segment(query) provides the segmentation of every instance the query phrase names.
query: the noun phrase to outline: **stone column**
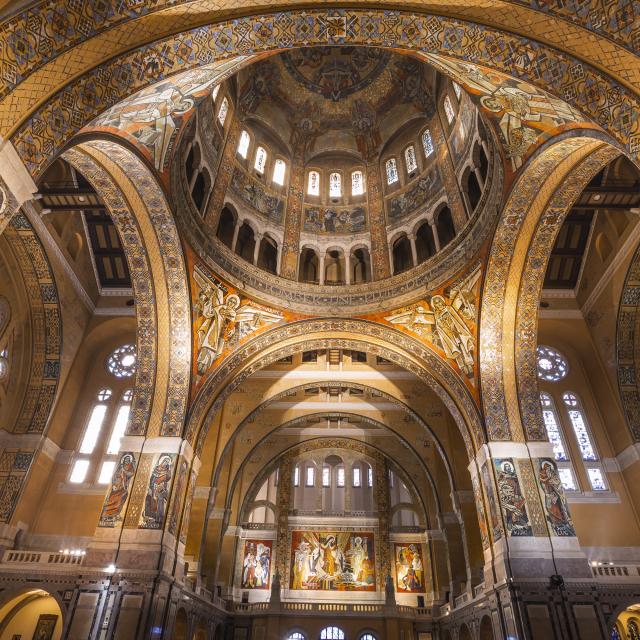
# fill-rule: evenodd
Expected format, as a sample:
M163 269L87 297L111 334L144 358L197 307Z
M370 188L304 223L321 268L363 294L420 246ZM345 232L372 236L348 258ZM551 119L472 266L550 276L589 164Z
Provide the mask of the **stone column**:
M412 234L407 234L410 244L412 257L413 267L417 266L418 262L416 243L416 239L415 234L411 233Z
M214 182L214 186L207 207L204 219L207 227L215 234L217 230L220 215L225 199L228 190L230 186L235 165L235 160L239 138L242 126L240 121L234 114L226 138Z
M255 235L254 233L255 242L253 260L253 264L257 266L258 262L261 242L263 237L262 234L260 234L256 233Z
M239 220L237 220L235 225L234 232L231 245L231 250L235 253L238 238L239 232L241 225Z
M379 524L377 557L379 558L378 577L380 589L384 588L385 582L387 575L393 575L393 570L391 561L393 553L389 539L389 528L391 524L389 515L390 511L389 481L388 470L384 457L380 454L377 454L375 458L374 467L374 489L375 501L377 505L378 521Z
M485 183L480 170L478 167L474 167L474 173L477 179L480 186L481 190L484 190Z
M458 182L445 128L442 122L440 112L438 109L430 124L435 151L438 156L441 174L453 220L457 234L466 224L468 217L462 197L461 190Z
M433 235L435 247L436 252L439 252L441 248L437 227L435 224L430 224L431 230Z
M319 268L318 281L320 285L324 285L325 277L325 254L320 254L319 257Z
M366 170L366 183L368 203L369 224L371 245L372 280L379 280L390 276L391 272L386 222L382 183L378 158L376 157L367 161Z
M278 491L276 502L276 523L277 531L276 556L275 560L277 569L286 588L289 583L289 576L287 564L287 559L289 555L289 541L288 520L289 512L291 508L292 488L292 475L293 467L289 456L284 456L281 463L279 471Z
M294 152L290 174L290 179L285 211L280 276L293 280L297 278L300 241L300 232L303 221L304 180L305 174L304 158L302 152Z
M345 253L345 284L350 286L351 282L351 252L347 252L349 253Z

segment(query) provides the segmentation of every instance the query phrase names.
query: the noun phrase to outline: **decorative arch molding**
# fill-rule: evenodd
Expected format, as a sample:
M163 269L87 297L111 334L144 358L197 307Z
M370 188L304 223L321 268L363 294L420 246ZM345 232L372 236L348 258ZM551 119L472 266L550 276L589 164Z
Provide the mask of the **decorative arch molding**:
M520 412L516 374L516 343L522 336L517 335L517 307L527 252L538 223L552 197L584 159L606 144L592 135L579 137L574 135L557 138L537 153L512 187L491 247L483 289L479 339L480 371L483 405L489 440L525 440L525 433ZM546 260L536 262L536 269L544 273ZM525 279L525 297L531 295L531 283ZM522 370L533 365L524 358L521 362ZM535 336L527 336L528 341L535 340ZM603 152L602 162L607 154Z
M525 436L529 440L547 441L548 437L542 415L537 380L537 369L536 354L539 304L548 262L556 237L571 207L595 175L619 155L619 151L610 145L603 144L576 165L554 194L541 214L531 237L519 289L515 331L515 356L517 391Z
M36 176L78 130L105 109L159 78L158 65L162 66L162 78L198 66L204 61L226 59L249 53L274 52L285 48L319 45L345 45L392 46L410 51L429 51L437 57L461 60L511 75L514 71L513 51L519 51L517 73L519 78L566 101L609 132L634 157L640 152L640 132L636 131L636 124L640 117L640 102L636 93L585 61L513 33L444 16L355 8L351 9L314 9L244 17L205 26L144 45L117 56L81 75L64 86L51 87L51 98L34 111L31 105L2 105L5 118L0 121L0 132L9 136L31 173ZM13 114L26 112L31 113L20 124ZM627 68L633 68L638 60L632 56ZM172 59L163 54L166 50L176 51Z
M102 198L120 235L130 271L136 302L138 363L132 415L127 431L129 435L157 435L178 436L182 434L186 412L190 370L190 312L186 267L180 243L171 212L160 186L142 161L122 145L106 140L86 141L65 152L64 157L87 178Z
M339 348L366 351L377 354L415 374L417 378L435 391L452 415L461 432L470 460L485 440L484 427L476 404L469 391L457 374L436 354L418 341L398 331L367 321L351 319L329 319L325 318L294 322L267 332L246 343L225 359L207 380L193 403L185 436L200 455L202 450L206 433L214 415L234 389L255 372L277 360L305 350Z

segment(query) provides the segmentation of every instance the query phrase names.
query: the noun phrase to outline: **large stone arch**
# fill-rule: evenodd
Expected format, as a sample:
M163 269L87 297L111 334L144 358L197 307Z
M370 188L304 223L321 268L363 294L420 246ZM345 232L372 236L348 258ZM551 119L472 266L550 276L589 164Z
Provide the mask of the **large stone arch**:
M597 61L594 65L535 41L479 24L443 16L374 9L312 9L257 17L250 16L208 25L148 44L111 59L68 83L51 87L51 98L37 107L24 95L22 108L14 104L0 124L0 133L9 136L32 174L37 174L76 131L107 107L158 79L208 62L252 53L271 52L298 46L345 44L394 47L410 51L423 51L447 59L457 59L512 75L567 102L604 128L635 157L640 149L640 133L637 128L640 103L635 92L601 71ZM13 116L17 112L30 114L21 125ZM169 60L162 52L172 48L177 54ZM519 52L515 63L513 51ZM636 66L634 57L629 68Z
M300 351L313 349L340 348L369 351L380 355L415 374L417 378L435 391L450 412L462 435L470 461L474 457L474 453L485 441L484 427L476 403L467 387L447 363L422 343L401 332L367 321L352 319L324 319L301 320L269 331L244 344L224 360L205 382L192 406L185 436L194 446L197 453L201 452L211 418L234 389L256 371L277 360Z
M89 180L102 198L120 234L132 277L132 284L136 301L138 366L131 419L127 431L131 435L181 435L186 411L190 365L190 314L186 268L178 236L168 204L160 186L142 161L120 144L104 140L85 141L65 152L64 157Z
M537 315L536 310L549 253L557 232L569 207L593 174L620 152L594 135L558 137L539 151L513 185L491 247L484 284L479 337L480 369L483 406L489 439L522 441L534 434L534 439L546 439L540 412L536 405L535 358ZM518 395L527 386L521 403Z

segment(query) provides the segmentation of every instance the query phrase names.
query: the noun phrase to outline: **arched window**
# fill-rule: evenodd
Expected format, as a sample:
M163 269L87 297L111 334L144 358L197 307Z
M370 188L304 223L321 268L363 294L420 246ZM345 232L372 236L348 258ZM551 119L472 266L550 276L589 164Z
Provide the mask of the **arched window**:
M330 626L323 629L320 636L320 640L344 640L345 636L344 632L339 628L334 626Z
M568 361L557 351L550 347L539 345L536 350L537 356L537 374L540 379L552 382L558 381L564 378L568 372Z
M351 192L353 196L364 195L364 186L363 171L355 171L351 173L352 183L352 188Z
M417 170L417 162L414 145L409 145L405 150L405 156L406 170L408 174L410 174Z
M94 405L90 414L89 418L79 450L80 454L89 454L93 453L98 437L103 425L107 410L107 406L104 401L99 400L100 397L104 397L105 393L99 392L97 397L98 403Z
M337 470L337 486L340 487L344 487L345 485L345 471L343 466L339 466Z
M267 152L262 146L258 146L255 157L254 168L258 173L263 174L265 169L267 157Z
M607 488L604 476L600 464L592 464L599 460L597 452L591 436L581 402L577 395L572 392L565 392L562 397L580 450L582 459L586 462L585 466L591 487L594 491L606 491Z
M238 145L237 151L240 156L246 160L248 152L250 141L250 137L247 131L243 130L241 133Z
M461 99L462 91L462 90L459 84L455 82L452 82L453 86L454 92L458 101Z
M352 470L352 481L353 487L357 488L361 487L361 469L358 467L354 467Z
M318 196L320 188L320 174L316 171L310 171L308 176L308 180L307 193L313 196Z
M360 636L360 640L377 640L377 639L373 634L369 633L366 633Z
M443 105L446 117L449 124L453 122L455 115L455 113L452 105L449 96L445 96Z
M329 466L325 465L322 470L322 486L325 487L330 487L330 484L331 470Z
M9 355L8 348L4 348L0 353L0 381L4 379L8 376L9 368Z
M369 466L367 470L367 484L369 488L373 488L373 468Z
M386 161L385 167L386 169L387 182L389 185L397 182L399 178L397 168L397 164L395 158L391 158Z
M434 148L431 134L429 129L426 129L422 135L422 141L423 149L426 159L434 152Z
M331 198L337 198L341 197L342 193L341 184L341 173L334 172L330 174L329 181L329 194Z
M213 90L211 95L214 102L217 98L220 89L220 85L216 85Z
M306 478L305 483L307 487L311 487L315 486L315 467L311 466L307 466L309 467L306 467Z
M553 400L548 393L542 392L540 395L543 417L549 440L553 446L554 456L556 461L566 461L569 459L566 451L558 421Z
M217 117L220 124L224 126L226 118L228 113L229 103L226 95L223 99L219 109Z
M292 632L287 636L287 640L305 640L305 636L302 633L298 632Z
M286 170L286 166L285 162L281 159L276 159L274 166L272 180L273 178L273 182L279 185L283 185L285 177Z
M294 467L294 472L293 483L294 487L298 487L300 484L300 470L299 466Z

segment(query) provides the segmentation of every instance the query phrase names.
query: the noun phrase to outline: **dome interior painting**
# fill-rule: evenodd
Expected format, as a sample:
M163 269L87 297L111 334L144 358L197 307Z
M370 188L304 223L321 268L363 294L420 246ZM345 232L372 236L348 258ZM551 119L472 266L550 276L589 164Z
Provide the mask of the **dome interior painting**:
M331 7L315 1L267 8L196 2L66 3L53 0L9 0L0 10L0 640L64 640L632 640L640 638L640 349L640 160L638 52L640 13L624 2L464 4Z

